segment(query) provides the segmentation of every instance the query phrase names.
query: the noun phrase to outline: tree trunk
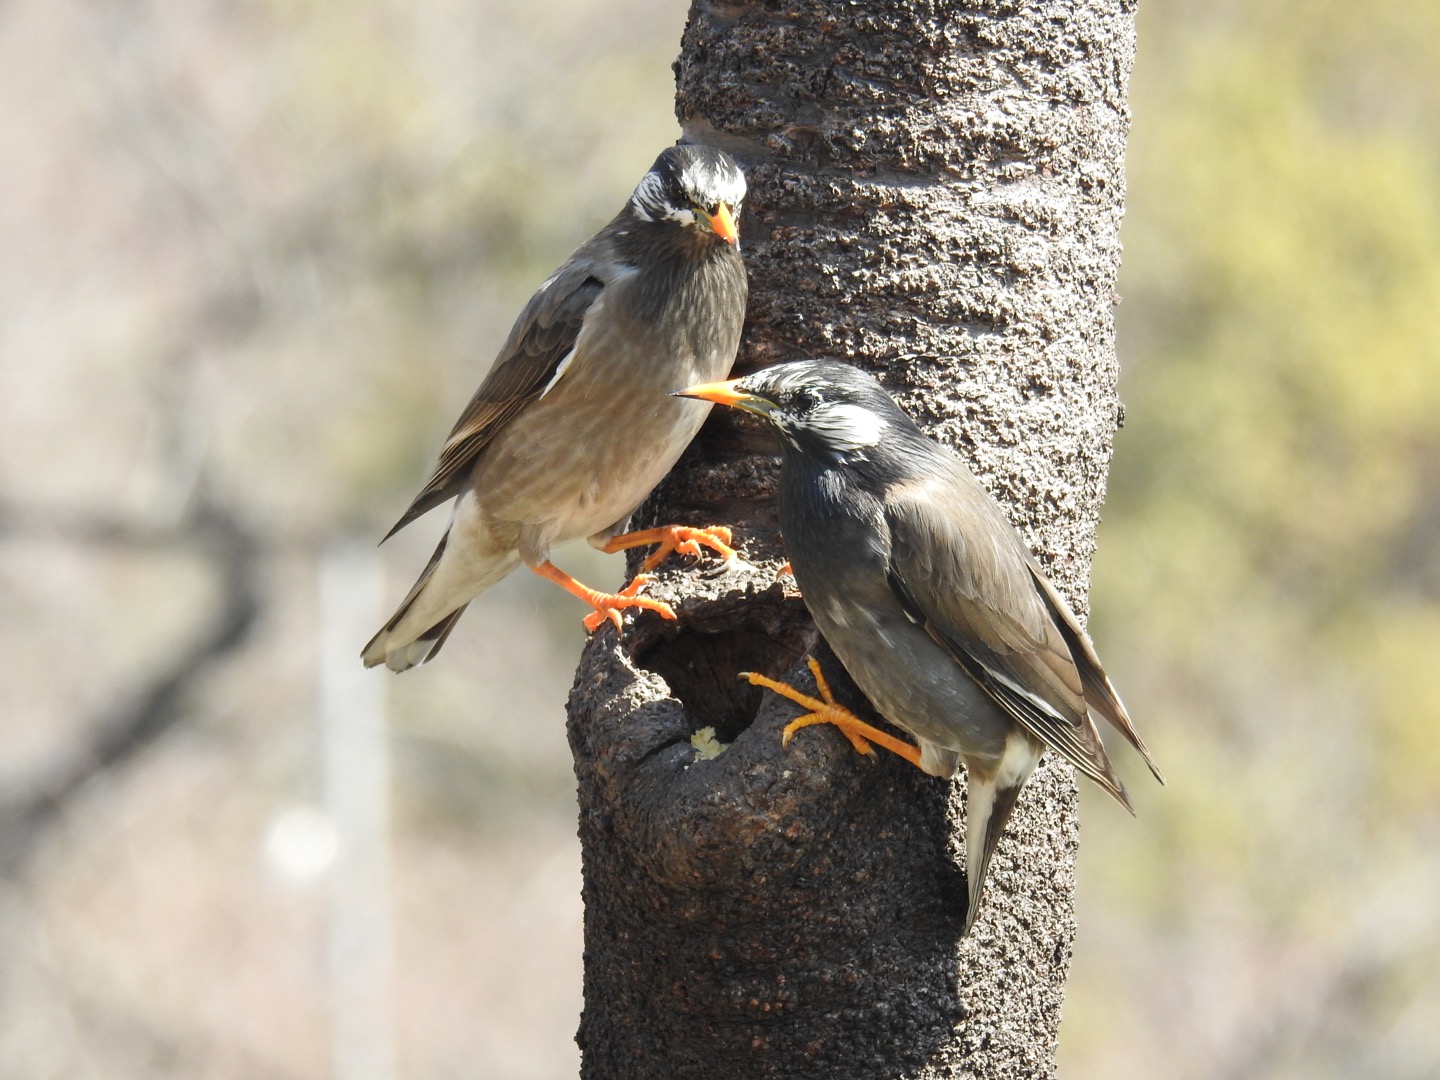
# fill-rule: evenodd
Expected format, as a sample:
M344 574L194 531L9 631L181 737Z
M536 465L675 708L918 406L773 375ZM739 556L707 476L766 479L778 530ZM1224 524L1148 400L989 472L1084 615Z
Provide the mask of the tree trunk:
M779 731L796 708L736 680L742 669L792 676L817 637L791 584L774 573L781 555L773 503L778 449L749 419L720 409L643 513L651 520L733 523L754 566L720 574L675 562L653 589L680 612L676 623L645 616L590 639L570 701L570 733L579 783L586 930L583 1076L592 1078L1027 1077L1051 1075L1073 932L1076 793L1071 769L1049 754L1026 789L990 869L985 909L970 939L959 938L966 906L960 858L963 784L939 782L892 756L861 758L835 730L808 729L782 750ZM959 450L1025 533L1053 577L1081 611L1117 410L1112 312L1124 186L1125 88L1134 50L1131 3L1016 4L829 3L693 5L678 66L678 111L687 137L725 147L746 167L752 189L741 228L753 292L739 372L790 358L837 356L875 373L931 433ZM729 749L709 760L692 748L691 734L709 724ZM819 645L826 671L844 685L839 664ZM842 699L865 708L853 686L836 685Z

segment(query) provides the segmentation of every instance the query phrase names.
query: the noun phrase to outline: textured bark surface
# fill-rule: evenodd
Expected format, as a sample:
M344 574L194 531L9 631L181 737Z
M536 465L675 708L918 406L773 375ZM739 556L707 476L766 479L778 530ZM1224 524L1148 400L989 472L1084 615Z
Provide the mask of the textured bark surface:
M653 519L734 523L754 567L720 574L676 562L653 590L681 612L676 624L645 617L590 640L572 693L570 731L579 779L586 915L585 1009L579 1035L587 1078L1032 1077L1051 1074L1071 945L1077 795L1071 770L1050 754L1030 782L992 864L985 909L970 939L960 940L965 900L959 860L963 786L928 778L893 756L860 758L835 731L810 729L782 750L778 733L796 708L735 681L738 670L785 674L816 641L801 601L776 578L775 448L748 419L720 410L644 512ZM726 147L745 165L752 189L742 226L751 283L750 318L737 371L804 356L840 357L876 373L927 429L959 450L1029 538L1051 575L1081 611L1117 410L1112 312L1123 194L1126 83L1134 50L1132 4L959 5L892 2L694 5L677 65L679 114L686 136ZM690 735L711 724L729 749L711 760L695 753ZM844 685L838 664L819 646L828 673Z

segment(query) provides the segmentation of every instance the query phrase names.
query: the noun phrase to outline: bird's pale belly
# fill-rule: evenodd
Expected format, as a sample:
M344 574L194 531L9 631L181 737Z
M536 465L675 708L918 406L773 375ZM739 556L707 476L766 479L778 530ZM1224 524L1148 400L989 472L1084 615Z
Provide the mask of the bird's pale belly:
M547 558L549 546L591 536L623 521L668 472L698 430L709 410L708 404L642 388L629 400L617 401L613 392L605 395L603 408L569 407L558 397L552 406L551 395L525 410L486 450L477 470L475 488L483 518L495 537L519 546L522 558L531 563ZM551 412L563 414L563 420L552 419Z

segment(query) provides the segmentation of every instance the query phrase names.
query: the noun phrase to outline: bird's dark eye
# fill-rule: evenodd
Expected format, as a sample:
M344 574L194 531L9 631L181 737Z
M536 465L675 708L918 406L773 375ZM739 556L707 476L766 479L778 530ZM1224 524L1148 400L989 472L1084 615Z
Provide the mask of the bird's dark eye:
M820 402L820 396L809 388L801 387L792 394L791 401L791 408L798 413L807 413L813 410Z

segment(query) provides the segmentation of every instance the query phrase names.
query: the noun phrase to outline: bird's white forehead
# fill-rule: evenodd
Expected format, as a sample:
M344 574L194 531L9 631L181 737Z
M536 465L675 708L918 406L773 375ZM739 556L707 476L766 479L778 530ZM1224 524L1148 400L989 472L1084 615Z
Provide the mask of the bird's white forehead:
M743 201L746 193L746 184L743 174L737 169L716 167L716 163L708 161L696 161L687 164L681 173L681 183L684 190L691 192L708 204L714 202L724 202L734 209Z
M737 169L726 169L708 161L694 161L687 164L680 173L680 185L682 190L693 195L700 204L707 207L723 201L735 212L746 195L746 184L743 174ZM646 217L673 217L680 220L689 215L690 206L672 206L668 200L665 179L661 172L653 169L643 176L636 188L632 200Z

